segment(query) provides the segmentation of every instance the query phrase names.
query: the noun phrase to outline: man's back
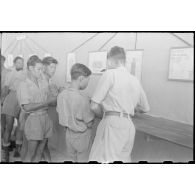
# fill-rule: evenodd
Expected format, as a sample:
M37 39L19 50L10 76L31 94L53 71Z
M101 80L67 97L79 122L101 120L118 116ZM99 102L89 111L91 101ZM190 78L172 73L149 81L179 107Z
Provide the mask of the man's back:
M57 99L57 109L59 116L59 122L60 124L69 128L74 131L78 132L82 132L86 130L87 129L87 125L86 124L90 118L93 118L93 113L92 115L89 109L89 100L84 96L79 93L79 90L69 88L67 89L66 89L62 92L59 95Z
M125 67L120 67L115 69L107 70L102 77L92 98L92 100L103 105L104 111L111 111L124 112L129 114L134 115L134 110L137 105L141 105L143 108L147 110L149 106L147 102L147 99L143 90L140 83L137 78L129 73Z

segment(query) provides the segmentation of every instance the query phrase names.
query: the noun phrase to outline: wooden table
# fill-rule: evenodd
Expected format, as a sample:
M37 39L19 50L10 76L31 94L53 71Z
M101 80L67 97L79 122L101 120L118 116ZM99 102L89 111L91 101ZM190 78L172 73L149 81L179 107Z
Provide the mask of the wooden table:
M136 114L132 119L136 128L136 130L141 131L147 134L155 136L169 141L182 145L186 147L193 148L193 126L191 125L186 124L170 120L157 117L153 117L146 114Z

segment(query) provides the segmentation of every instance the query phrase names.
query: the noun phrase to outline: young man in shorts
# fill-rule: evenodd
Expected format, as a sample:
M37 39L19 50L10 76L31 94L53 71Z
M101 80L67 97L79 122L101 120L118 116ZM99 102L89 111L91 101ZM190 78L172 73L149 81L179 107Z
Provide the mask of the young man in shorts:
M18 92L21 107L26 113L30 113L25 123L24 133L27 140L27 152L24 159L25 162L39 162L41 159L45 145L48 139L52 136L53 132L53 125L48 115L48 108L55 100L51 99L47 101L48 91L48 83L42 79L42 74L43 68L42 61L38 57L34 58L30 58L27 63L27 76L26 80L21 83Z
M25 79L25 74L23 70L24 65L24 61L22 57L17 56L14 60L14 70L10 71L6 76L4 86L2 90L2 97L4 100L2 108L2 112L5 116L6 127L3 136L3 143L2 143L5 156L4 160L9 163L9 151L11 134L13 129L14 123L14 121L15 117L18 121L20 111L20 107L18 103L17 94L16 92L20 82Z
M48 114L53 123L53 135L50 139L49 141L52 142L52 147L58 148L59 140L59 136L58 132L59 128L59 124L58 115L56 111L57 100L57 96L59 92L59 90L57 86L53 81L53 77L56 71L56 67L58 63L56 59L50 56L49 57L45 57L42 61L43 65L43 79L45 79L48 84L49 88L48 95L48 99L52 98L56 98L56 102L52 105L54 106L50 106L48 110ZM51 161L51 157L50 152L48 145L48 141L45 146L44 153L43 153L45 160L49 161L49 162Z
M57 109L59 116L59 123L65 127L66 132L66 136L67 154L68 160L75 162L87 162L91 146L91 131L92 131L91 127L94 119L94 115L90 108L90 102L89 98L83 95L80 90L84 90L87 86L90 78L91 72L86 66L82 64L76 63L71 70L71 82L69 87L65 89L58 95L57 102Z

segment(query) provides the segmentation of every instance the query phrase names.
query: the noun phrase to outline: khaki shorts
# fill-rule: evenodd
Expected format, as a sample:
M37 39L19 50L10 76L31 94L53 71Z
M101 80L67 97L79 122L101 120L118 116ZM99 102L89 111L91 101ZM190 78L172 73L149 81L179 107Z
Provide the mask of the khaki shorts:
M20 107L18 103L17 96L15 91L11 90L7 96L6 97L3 103L2 110L2 114L5 114L10 116L17 117L15 118L19 117L20 109Z
M47 111L43 112L37 113L34 113L30 114L27 119L25 125L25 135L28 141L29 140L42 140L46 138L50 138L53 134L53 124L51 120L48 115Z
M133 123L132 120L124 117L116 116L105 116L101 121L99 124L97 129L95 138L92 146L89 158L89 161L95 161L105 163L117 161L127 162L131 162L131 153L133 148L135 135L135 128Z
M69 160L80 162L87 162L90 150L92 144L91 143L91 129L88 129L84 132L75 132L67 128L66 135L66 139L67 151Z
M26 123L27 118L29 115L29 113L24 112L21 108L21 111L19 117L19 129L20 131L24 131L25 125L25 121Z

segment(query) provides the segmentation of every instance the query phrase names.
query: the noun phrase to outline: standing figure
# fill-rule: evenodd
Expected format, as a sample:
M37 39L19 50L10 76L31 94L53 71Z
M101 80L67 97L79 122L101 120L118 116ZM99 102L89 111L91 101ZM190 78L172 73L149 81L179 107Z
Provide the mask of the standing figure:
M103 117L101 121L98 126L96 134L89 158L90 161L96 161L105 163L117 161L131 162L131 157L130 157L134 142L135 132L135 128L131 118L134 114L134 109L137 107L144 112L149 111L149 107L147 99L144 91L140 83L136 77L130 74L126 68L125 69L126 55L124 49L115 45L108 53L107 58L107 66L108 70L105 71L102 76L92 97L91 108L98 117Z
M18 90L18 94L20 102L20 105L25 112L30 114L26 120L24 131L27 142L27 151L24 160L26 162L39 162L43 154L44 149L48 139L52 136L53 132L53 125L48 115L48 107L56 100L47 100L48 92L48 83L42 79L42 74L43 68L42 61L36 56L29 58L27 65L27 76L26 80L21 83Z
M4 66L6 58L2 55L1 54L0 59L1 67L0 65L1 71L1 76L0 74L1 80L0 78L1 86L1 108L3 105L3 101L4 103L5 95L3 98L2 91L3 87L4 87L6 76L9 71L6 67L5 69L5 66ZM1 114L1 138L3 138L3 136L5 129L5 123L6 125L5 119L6 121L5 116L5 114L2 114L2 111Z
M59 123L65 128L66 132L66 136L67 154L68 160L75 162L87 162L91 146L91 133L92 129L91 129L93 122L94 118L94 114L90 109L90 102L89 98L81 94L80 90L84 90L87 87L91 73L91 72L86 66L82 64L76 63L71 69L71 82L69 88L67 88L60 93L57 99L57 109L59 116Z
M20 107L18 103L17 94L16 92L21 80L25 79L25 73L23 70L24 65L24 61L23 58L18 56L14 60L14 70L10 71L6 76L4 86L2 90L2 99L4 99L3 105L2 108L2 112L5 116L5 123L6 127L3 136L3 143L2 143L5 156L4 160L9 163L9 150L11 134L13 129L14 123L14 121L15 117L18 121L20 111Z
M57 100L57 96L59 92L59 90L57 86L53 81L52 79L56 71L56 67L58 63L56 59L52 57L46 57L42 60L43 66L43 79L45 79L49 86L48 96L48 100L51 98L56 98L56 102L51 106L50 106L48 110L48 114L53 123L53 135L48 141L45 146L44 153L43 151L44 159L50 162L51 160L51 156L50 151L48 146L48 142L50 141L52 146L56 150L58 149L59 141L59 126L58 115L56 111Z

